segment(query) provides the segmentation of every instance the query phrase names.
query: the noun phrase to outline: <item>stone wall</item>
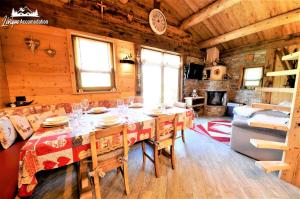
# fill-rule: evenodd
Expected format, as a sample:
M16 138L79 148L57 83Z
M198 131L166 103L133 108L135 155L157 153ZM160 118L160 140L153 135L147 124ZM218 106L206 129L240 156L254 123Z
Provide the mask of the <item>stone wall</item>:
M221 58L227 68L227 72L232 78L229 82L229 87L228 97L229 101L232 101L241 103L250 104L256 102L261 102L263 98L262 93L260 92L256 92L253 90L245 90L240 88L242 82L243 68L248 67L261 67L261 66L265 67L266 65L266 57L267 51L265 50L259 50L257 51L249 52L231 56Z
M230 81L226 80L227 81L207 80L200 80L186 79L185 82L183 92L184 96L191 96L193 89L196 89L199 96L205 96L205 91L228 91L230 87Z
M260 92L256 92L253 90L245 90L240 88L241 86L243 72L243 68L248 67L262 67L260 66L267 67L266 55L267 57L267 50L259 50L226 57L222 57L222 61L227 68L227 72L232 78L231 80L223 81L196 80L187 79L184 81L183 94L185 96L190 96L193 89L197 89L198 95L205 96L205 91L209 89L211 85L219 84L221 82L228 90L227 96L229 101L232 101L241 103L250 104L255 102L259 102L263 101L263 94Z

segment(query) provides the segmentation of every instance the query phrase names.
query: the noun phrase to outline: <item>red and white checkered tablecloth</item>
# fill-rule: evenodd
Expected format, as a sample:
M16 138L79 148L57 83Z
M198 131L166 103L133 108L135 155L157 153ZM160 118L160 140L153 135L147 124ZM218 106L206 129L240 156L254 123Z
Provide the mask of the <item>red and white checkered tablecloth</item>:
M23 147L20 153L19 170L19 196L23 197L32 195L33 190L38 183L35 174L40 171L53 169L74 163L91 156L90 149L89 132L93 131L93 127L99 119L107 114L120 114L117 110L112 108L109 113L95 115L91 114L84 115L80 119L71 121L68 127L54 128L41 128L31 137ZM155 134L155 119L145 114L143 109L130 109L120 115L128 122L128 142L129 146L139 141L151 138L153 138ZM193 127L193 114L190 110L178 108L167 109L168 114L178 113L179 117L178 125L183 129ZM114 144L114 138L112 138L104 141L107 145Z

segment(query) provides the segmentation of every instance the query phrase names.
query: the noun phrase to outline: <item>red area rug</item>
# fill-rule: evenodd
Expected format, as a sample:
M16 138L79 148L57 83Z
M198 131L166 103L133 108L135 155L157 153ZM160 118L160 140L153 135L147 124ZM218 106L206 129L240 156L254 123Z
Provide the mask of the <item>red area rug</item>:
M196 126L192 129L195 131L199 133L204 134L212 138L213 139L223 143L228 144L230 143L231 130L232 124L231 126L231 121L227 120L212 120L214 121L209 121L207 124L207 126L200 124L194 125Z

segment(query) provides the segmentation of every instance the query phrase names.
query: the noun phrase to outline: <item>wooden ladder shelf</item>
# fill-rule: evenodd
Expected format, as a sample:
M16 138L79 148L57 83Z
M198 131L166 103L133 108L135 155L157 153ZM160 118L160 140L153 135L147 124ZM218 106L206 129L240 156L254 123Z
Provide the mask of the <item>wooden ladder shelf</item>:
M275 171L280 171L279 176L282 179L299 187L300 187L300 129L300 61L300 51L288 55L284 56L283 55L282 60L298 60L297 69L282 71L269 72L266 76L277 76L292 75L296 75L295 88L257 88L256 91L269 92L279 92L292 93L293 95L292 104L291 108L287 107L269 104L257 103L253 103L252 106L254 108L259 108L269 110L273 110L290 112L290 119L288 125L276 125L267 123L259 122L250 122L250 126L280 130L287 131L285 143L270 141L255 139L250 139L250 143L257 148L264 149L283 150L283 155L281 161L256 161L255 165L262 169L267 173Z
M252 105L250 105L254 108L259 108L269 110L274 110L281 111L290 112L291 110L291 108L290 107L275 105L271 104L259 103L252 103Z
M284 61L289 60L299 60L300 55L300 51L293 53L282 57L283 62Z
M288 93L292 93L294 92L294 88L282 88L266 87L259 87L255 89L256 91L265 92L275 92Z
M255 122L253 121L249 123L249 126L263 128L271 129L275 130L288 131L288 129L289 129L287 125L277 125L269 123L259 122L260 121Z
M278 171L290 169L290 166L287 164L283 162L279 161L257 161L256 160L255 165L258 167L262 169L267 173L274 172L274 171Z
M268 76L284 76L291 75L295 75L297 74L297 70L295 69L290 70L278 71L273 72L269 72L265 75Z
M288 145L287 147L286 143L270 141L255 139L250 139L250 143L257 148L263 149L267 149L282 150L288 150Z

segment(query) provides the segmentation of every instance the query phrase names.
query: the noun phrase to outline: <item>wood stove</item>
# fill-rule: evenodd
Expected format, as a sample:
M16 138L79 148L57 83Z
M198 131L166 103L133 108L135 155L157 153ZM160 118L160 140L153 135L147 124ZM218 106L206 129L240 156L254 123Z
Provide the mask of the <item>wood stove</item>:
M206 91L205 100L206 98L205 107L205 115L215 117L224 116L225 112L226 112L227 96L227 91Z
M207 103L205 104L212 106L221 106L226 105L227 92L225 91L207 91Z

